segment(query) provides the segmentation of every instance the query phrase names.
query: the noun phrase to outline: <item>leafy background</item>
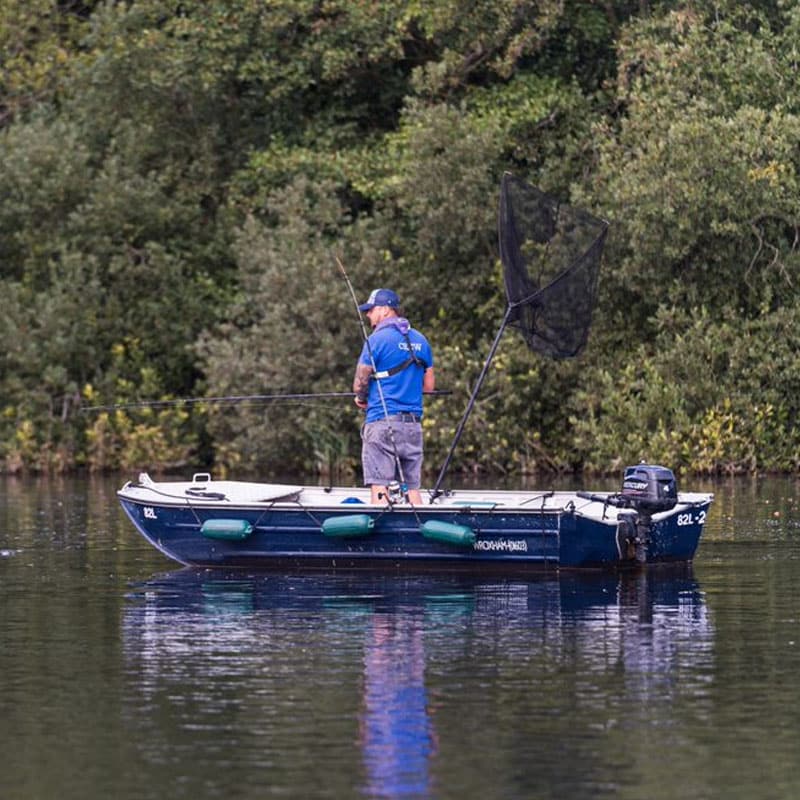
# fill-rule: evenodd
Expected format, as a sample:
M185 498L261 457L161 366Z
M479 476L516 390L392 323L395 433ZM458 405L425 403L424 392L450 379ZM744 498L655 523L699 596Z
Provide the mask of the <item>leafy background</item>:
M218 471L347 476L357 472L359 415L347 402L221 407L212 404L86 414L81 408L143 400L235 394L348 390L360 341L359 323L332 256L340 255L360 295L385 284L400 292L407 315L434 343L439 383L454 395L428 404L425 422L428 467L440 464L504 311L494 220L500 176L506 169L611 221L592 336L577 360L550 363L529 353L512 332L504 338L455 460L457 470L500 472L610 471L642 459L702 473L798 470L800 206L798 56L800 9L795 2L693 2L390 0L382 2L225 0L98 2L0 0L0 462L5 471L178 469L213 464Z

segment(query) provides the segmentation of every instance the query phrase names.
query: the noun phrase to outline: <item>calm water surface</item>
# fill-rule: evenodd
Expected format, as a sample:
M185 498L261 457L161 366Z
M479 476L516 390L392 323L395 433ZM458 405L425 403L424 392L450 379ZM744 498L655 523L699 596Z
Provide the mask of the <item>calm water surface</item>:
M139 538L116 504L114 479L47 480L0 479L0 794L4 800L51 798L568 798L748 798L798 798L800 790L800 486L790 478L692 485L718 494L693 569L529 580L277 575L178 570Z

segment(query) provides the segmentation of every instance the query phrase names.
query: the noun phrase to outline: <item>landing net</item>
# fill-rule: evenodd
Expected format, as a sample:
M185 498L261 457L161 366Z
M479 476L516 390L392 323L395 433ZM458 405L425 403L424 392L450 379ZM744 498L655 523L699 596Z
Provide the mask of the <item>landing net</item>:
M553 358L575 357L586 344L597 293L597 280L608 223L586 212L561 203L554 198L507 173L502 180L499 207L499 243L509 310L508 324L519 329L531 350Z

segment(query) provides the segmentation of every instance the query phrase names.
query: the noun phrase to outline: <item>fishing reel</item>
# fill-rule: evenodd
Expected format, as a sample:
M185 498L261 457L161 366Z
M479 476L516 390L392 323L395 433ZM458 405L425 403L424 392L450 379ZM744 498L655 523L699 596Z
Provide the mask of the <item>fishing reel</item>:
M388 483L386 488L386 492L381 494L391 506L403 501L407 495L407 487L395 480Z
M403 488L398 481L391 481L387 486L388 498L390 503L394 504L401 501L403 498Z

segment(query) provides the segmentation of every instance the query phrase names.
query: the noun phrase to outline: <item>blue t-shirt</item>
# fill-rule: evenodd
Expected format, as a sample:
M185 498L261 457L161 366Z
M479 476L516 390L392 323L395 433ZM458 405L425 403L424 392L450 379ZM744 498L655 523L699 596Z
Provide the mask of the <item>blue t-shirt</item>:
M433 366L433 354L427 339L420 333L409 326L408 320L401 317L392 317L380 323L369 337L369 349L365 343L358 362L372 367L370 349L378 373L393 369L409 359L409 342L417 357L423 364L412 364L392 376L370 380L366 422L372 422L385 418L377 383L380 381L387 412L391 415L403 412L422 414L422 388L425 369Z

